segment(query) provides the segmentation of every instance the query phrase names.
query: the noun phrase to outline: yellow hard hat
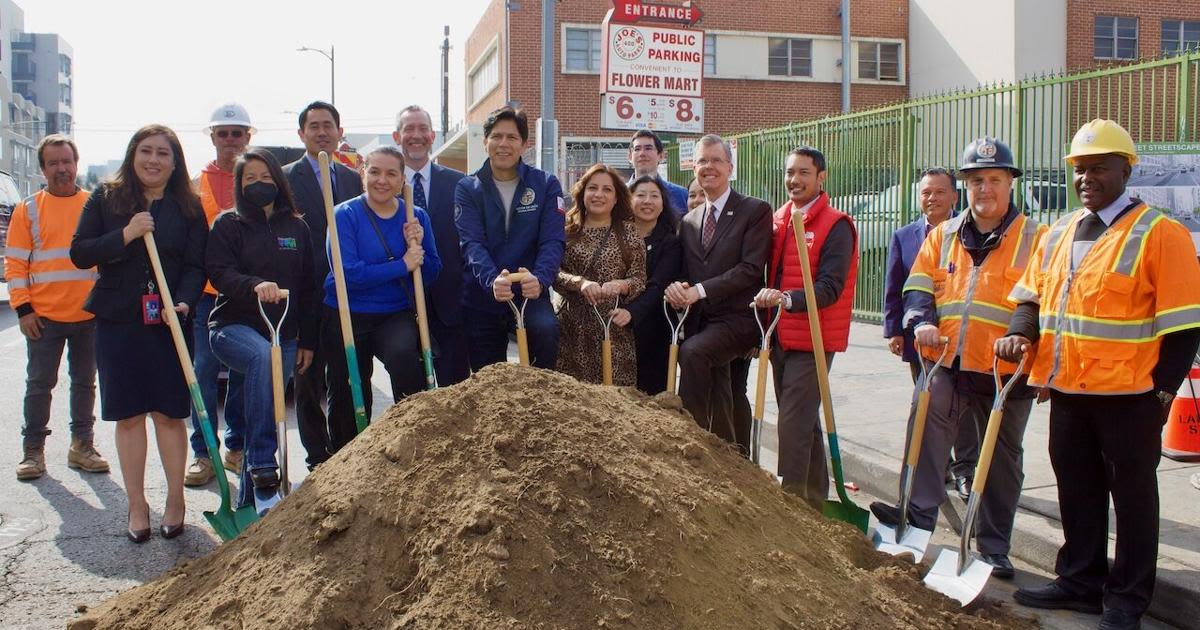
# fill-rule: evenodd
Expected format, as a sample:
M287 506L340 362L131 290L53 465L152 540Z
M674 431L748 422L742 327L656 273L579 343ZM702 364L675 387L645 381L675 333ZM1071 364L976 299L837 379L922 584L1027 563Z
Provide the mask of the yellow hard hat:
M1127 130L1114 121L1103 119L1094 119L1081 127L1075 135L1071 143L1069 154L1064 158L1068 164L1074 164L1074 159L1091 155L1118 154L1126 157L1131 165L1135 165L1138 161L1135 144Z

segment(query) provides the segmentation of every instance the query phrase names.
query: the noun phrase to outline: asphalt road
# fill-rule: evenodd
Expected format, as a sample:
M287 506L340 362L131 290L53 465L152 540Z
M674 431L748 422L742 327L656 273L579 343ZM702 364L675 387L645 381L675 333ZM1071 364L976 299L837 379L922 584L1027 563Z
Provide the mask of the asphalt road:
M1148 174L1138 175L1132 176L1128 184L1129 186L1142 187L1165 186L1200 186L1200 171L1190 171L1186 173L1181 173L1176 168L1168 171L1164 171L1164 175Z

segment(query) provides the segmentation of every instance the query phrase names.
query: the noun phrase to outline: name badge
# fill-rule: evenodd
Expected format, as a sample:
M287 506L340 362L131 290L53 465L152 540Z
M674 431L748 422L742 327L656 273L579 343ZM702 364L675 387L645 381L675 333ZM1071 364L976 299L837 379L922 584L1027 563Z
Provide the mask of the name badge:
M157 294L148 294L142 296L142 307L143 323L146 325L157 325L162 323L162 305L160 296Z

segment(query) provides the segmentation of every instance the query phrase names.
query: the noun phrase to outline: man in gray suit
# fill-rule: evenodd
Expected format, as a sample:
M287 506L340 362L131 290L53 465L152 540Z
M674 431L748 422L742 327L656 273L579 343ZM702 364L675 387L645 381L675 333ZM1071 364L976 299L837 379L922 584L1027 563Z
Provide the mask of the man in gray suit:
M759 343L759 332L750 305L764 281L764 269L772 246L771 207L766 201L742 195L731 189L732 155L728 145L720 136L710 134L698 139L695 148L695 175L705 195L705 202L689 212L682 221L679 234L683 252L684 281L674 283L666 289L666 298L676 309L691 305L692 311L686 322L686 338L680 348L679 361L681 380L679 391L685 407L700 426L748 451L750 427L746 419L734 413L734 394L730 374L730 362Z
M363 193L362 180L358 173L331 159L343 134L338 111L329 103L314 100L300 112L298 134L307 152L300 159L283 167L294 197L311 232L315 259L314 270L318 288L322 288L331 268L325 248L327 223L317 156L322 150L330 156L332 195L335 205ZM298 430L307 455L306 462L310 470L328 459L330 452L329 433L323 403L327 399L326 357L316 349L310 369L295 376L295 393Z

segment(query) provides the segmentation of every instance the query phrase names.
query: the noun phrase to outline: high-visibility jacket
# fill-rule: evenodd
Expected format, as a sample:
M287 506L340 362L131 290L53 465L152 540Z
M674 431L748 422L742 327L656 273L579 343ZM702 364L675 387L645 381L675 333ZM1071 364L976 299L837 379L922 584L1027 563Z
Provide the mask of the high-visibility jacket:
M68 197L58 197L42 189L16 205L10 220L5 257L5 276L9 286L10 304L21 316L34 311L41 317L54 321L68 323L91 320L93 315L82 309L97 276L94 268L83 270L76 268L69 258L71 241L89 193L80 190Z
M200 199L210 229L219 215L227 209L221 208L217 196L214 191L213 184L207 170L202 171L196 183L197 193ZM204 293L213 297L218 293L209 281L205 283Z
M1117 395L1150 392L1163 334L1200 327L1200 270L1196 250L1185 227L1139 201L1137 206L1122 215L1098 238L1072 271L1072 256L1076 227L1089 210L1082 209L1058 219L1035 253L1034 260L1008 298L1014 303L1039 303L1040 336L1029 384L1068 393Z
M965 213L943 222L931 231L919 252L903 291L921 291L933 294L940 334L948 339L949 346L944 364L952 365L956 357L961 357L959 366L961 370L983 373L992 373L995 340L1005 335L1015 307L1006 299L1028 265L1031 256L1046 228L1023 214L1014 218L1004 230L999 244L986 255L981 265L976 266L971 255L959 239L960 230L970 213ZM922 347L922 355L931 360L937 359L942 349ZM1015 364L999 361L1000 374L1015 373Z

